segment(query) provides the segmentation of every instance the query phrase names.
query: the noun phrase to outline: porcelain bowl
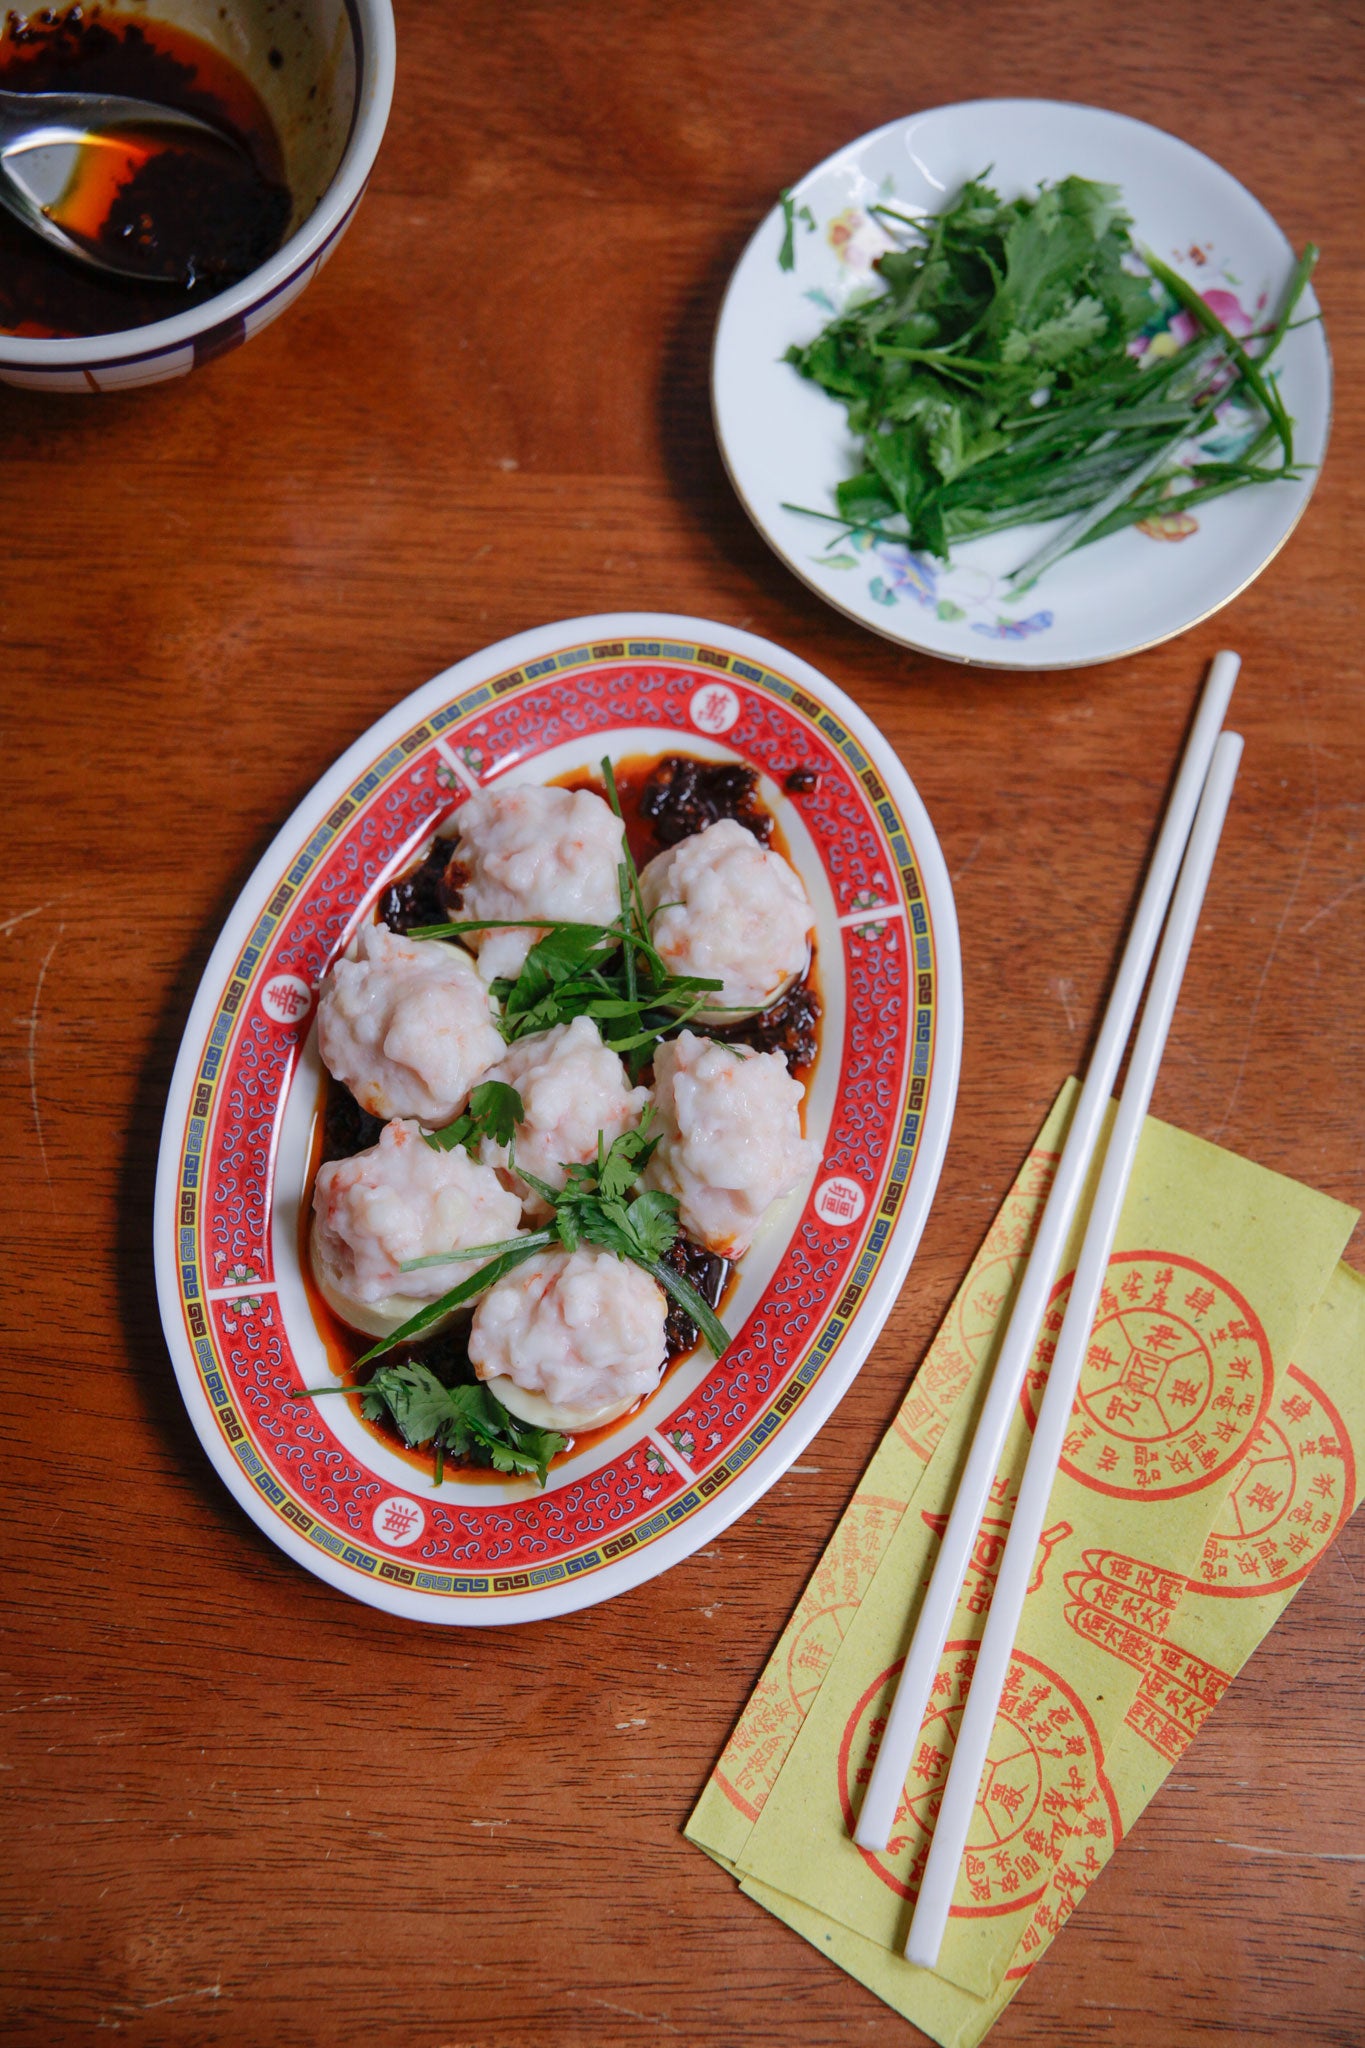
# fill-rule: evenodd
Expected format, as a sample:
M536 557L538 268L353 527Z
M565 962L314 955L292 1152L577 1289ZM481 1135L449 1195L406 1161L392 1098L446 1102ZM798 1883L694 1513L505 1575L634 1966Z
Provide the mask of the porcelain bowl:
M106 19L160 20L193 34L228 57L254 86L274 118L296 207L290 234L271 258L236 285L193 308L154 323L93 336L40 338L0 333L0 383L60 393L124 390L178 378L246 341L292 304L336 247L363 195L387 123L394 83L395 39L391 0L300 0L286 11L263 0L238 0L229 8L215 0L155 0L135 12L110 9Z

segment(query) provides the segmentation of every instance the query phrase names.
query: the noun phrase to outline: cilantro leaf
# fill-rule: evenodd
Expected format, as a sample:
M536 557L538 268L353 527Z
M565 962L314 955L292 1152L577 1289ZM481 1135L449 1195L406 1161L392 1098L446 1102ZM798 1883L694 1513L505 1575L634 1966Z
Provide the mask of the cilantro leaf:
M638 1247L641 1262L656 1260L672 1246L679 1232L678 1199L665 1191L648 1190L638 1195L630 1204L627 1214L629 1232Z
M1016 326L1005 335L1001 351L1002 361L1012 366L1026 365L1039 370L1050 369L1062 364L1105 333L1110 323L1106 308L1094 297L1087 295L1076 299L1059 311L1031 328Z
M365 1387L361 1402L362 1415L371 1420L383 1419L386 1410L407 1442L415 1447L427 1443L444 1426L450 1415L450 1393L428 1366L415 1360L379 1368Z
M558 1011L560 997L584 981L584 970L601 971L620 947L620 932L613 926L558 924L547 929L531 948L516 978L498 980L492 985L507 1024L516 1019L516 1028L505 1033L510 1037L525 1035L529 1020L545 1009ZM545 1028L537 1023L529 1028Z
M386 1411L408 1445L417 1448L433 1442L442 1461L446 1455L461 1463L485 1463L504 1473L536 1477L544 1488L550 1462L566 1445L567 1439L553 1431L539 1429L512 1415L481 1382L446 1387L430 1366L416 1359L378 1368L363 1389L362 1412L370 1420L380 1420Z
M659 1136L649 1136L654 1116L653 1105L648 1105L638 1125L620 1134L607 1149L599 1132L599 1153L595 1173L597 1189L605 1197L618 1197L625 1194L634 1183L659 1142Z
M433 1149L449 1150L461 1145L472 1155L484 1137L496 1144L511 1145L517 1124L524 1120L525 1112L521 1097L515 1088L506 1083L487 1081L475 1086L471 1093L467 1110L449 1124L426 1135L426 1141Z

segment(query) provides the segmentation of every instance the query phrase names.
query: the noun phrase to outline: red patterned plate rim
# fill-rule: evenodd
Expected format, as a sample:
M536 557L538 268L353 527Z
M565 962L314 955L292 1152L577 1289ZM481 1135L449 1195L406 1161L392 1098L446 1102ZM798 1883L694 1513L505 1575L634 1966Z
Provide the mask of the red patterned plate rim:
M700 619L643 613L597 616L534 628L457 663L389 711L332 766L282 829L245 887L209 960L185 1030L163 1124L154 1231L161 1314L182 1395L211 1462L238 1502L284 1552L351 1596L411 1618L447 1623L504 1623L571 1611L635 1586L716 1536L782 1475L847 1390L900 1290L933 1199L954 1109L963 1017L952 888L926 811L895 752L843 692L803 660L758 637ZM814 1180L779 1207L745 1260L726 1314L735 1336L722 1361L684 1360L636 1413L556 1470L544 1494L526 1481L448 1482L441 1488L372 1437L346 1405L295 1400L290 1388L331 1376L299 1272L297 1223L319 1075L311 1023L317 984L382 888L471 790L492 779L543 780L601 758L673 748L752 763L813 899L825 1016L821 1053L808 1087L807 1127L822 1155ZM785 787L792 769L815 767L815 786Z

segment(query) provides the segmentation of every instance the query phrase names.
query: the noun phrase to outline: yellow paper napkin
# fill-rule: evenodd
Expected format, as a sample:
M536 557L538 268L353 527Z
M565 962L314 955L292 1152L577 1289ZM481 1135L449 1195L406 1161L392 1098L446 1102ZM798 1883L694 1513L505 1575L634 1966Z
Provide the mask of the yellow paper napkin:
M942 2041L977 2041L1124 1833L1211 1701L1288 1597L1352 1499L1350 1401L1290 1359L1354 1220L1341 1206L1149 1120L1043 1541L938 1973L916 1971L898 1955L1023 1460L1065 1292L1040 1343L1032 1389L1012 1435L920 1743L891 1852L875 1859L852 1846L848 1828L918 1596L928 1576L1005 1314L1074 1095L1060 1099L758 1687L687 1829L693 1840L736 1869L748 1891ZM1343 1270L1311 1339L1340 1382L1349 1378L1360 1284ZM1230 1617L1210 1639L1199 1611Z
M1340 1265L1300 1347L1304 1363L1291 1377L1311 1384L1329 1427L1322 1435L1297 1439L1315 1446L1304 1456L1296 1451L1294 1481L1280 1516L1286 1535L1306 1526L1290 1519L1308 1504L1314 1539L1288 1579L1265 1580L1251 1595L1208 1606L1188 1605L1181 1614L1187 1655L1214 1675L1194 1716L1203 1720L1212 1700L1238 1671L1294 1595L1307 1572L1318 1561L1365 1492L1365 1278ZM1015 1956L999 1991L989 2000L979 1999L771 1887L742 1878L742 1889L946 2048L976 2048L1099 1869L1086 1872L1054 1906L1052 1924L1045 1924L1041 1905ZM1153 1672L1116 1745L1109 1764L1126 1833L1172 1767L1170 1749L1154 1746L1148 1713L1160 1690L1167 1708L1189 1706L1183 1694ZM1239 1479L1245 1496L1262 1481L1256 1476L1257 1457L1269 1445L1278 1464L1280 1423L1273 1421L1265 1439L1255 1446ZM1172 1748L1183 1748L1193 1736L1165 1737ZM1324 1476L1334 1480L1331 1497L1317 1484ZM1230 1491L1228 1523L1238 1519ZM1069 1874L1063 1870L1056 1881L1061 1894ZM1315 1504L1330 1498L1330 1509Z

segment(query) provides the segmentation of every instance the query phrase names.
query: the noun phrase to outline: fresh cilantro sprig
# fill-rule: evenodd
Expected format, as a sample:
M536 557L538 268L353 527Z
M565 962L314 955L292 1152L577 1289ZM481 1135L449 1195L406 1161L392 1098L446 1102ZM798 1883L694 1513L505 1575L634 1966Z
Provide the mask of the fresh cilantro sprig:
M415 1447L434 1443L437 1461L436 1484L441 1483L446 1456L457 1463L486 1462L502 1473L535 1477L544 1488L551 1459L565 1448L567 1439L554 1431L537 1428L512 1415L481 1382L445 1387L430 1367L416 1360L380 1367L365 1386L361 1411L371 1420L381 1419L386 1409L407 1443Z
M537 1428L512 1415L484 1384L474 1380L448 1387L427 1362L410 1359L379 1367L363 1386L295 1390L314 1396L335 1391L360 1394L362 1415L375 1422L388 1416L410 1448L435 1447L435 1484L442 1484L447 1457L456 1463L483 1465L507 1474L536 1477L544 1488L550 1462L566 1445L567 1439L555 1431Z
M660 1139L651 1133L652 1110L647 1110L639 1125L608 1144L600 1132L596 1159L566 1166L566 1187L558 1190L519 1165L516 1170L553 1210L545 1229L493 1244L434 1254L404 1263L403 1272L470 1260L483 1260L477 1271L429 1304L362 1355L355 1369L362 1370L394 1349L417 1341L455 1308L472 1299L538 1252L559 1248L572 1252L587 1243L641 1266L685 1310L719 1359L731 1340L725 1326L698 1290L665 1259L679 1233L677 1197L663 1191L642 1189L639 1178ZM408 1359L378 1367L364 1384L295 1390L296 1395L348 1392L362 1394L362 1413L376 1420L387 1410L409 1444L435 1443L439 1484L445 1458L490 1463L499 1471L536 1474L544 1487L548 1465L567 1440L552 1431L536 1430L510 1414L481 1382L448 1387L421 1361Z
M862 437L862 466L835 489L836 513L788 506L838 527L832 546L851 532L895 539L946 560L953 543L1028 523L1065 519L1070 525L1014 572L1010 588L1017 595L1061 555L1161 510L1181 509L1254 483L1295 476L1292 424L1268 365L1283 338L1318 254L1311 247L1297 265L1278 315L1252 346L1232 335L1191 285L1150 253L1139 258L1116 188L1073 176L1030 197L1004 203L983 179L970 180L940 215L915 220L886 205L871 210L911 238L876 264L885 291L856 300L809 344L788 350L787 361L845 405L853 434ZM1236 462L1211 463L1190 450L1217 410L1233 399L1263 421L1281 456L1276 468L1259 461L1268 439L1258 433ZM1199 330L1187 344L1153 360L1140 341L1172 306L1191 314Z
M538 1252L559 1248L572 1252L587 1243L635 1263L651 1274L696 1323L718 1358L731 1341L723 1323L694 1287L663 1259L679 1235L678 1199L670 1193L640 1188L640 1177L660 1138L651 1134L653 1110L648 1108L639 1126L620 1135L608 1146L601 1132L595 1160L566 1166L566 1186L559 1190L518 1165L516 1171L553 1211L545 1229L495 1244L430 1255L404 1264L404 1272L476 1258L490 1262L368 1351L358 1363L362 1366L404 1342Z

